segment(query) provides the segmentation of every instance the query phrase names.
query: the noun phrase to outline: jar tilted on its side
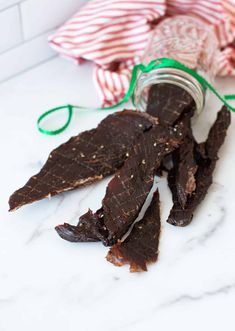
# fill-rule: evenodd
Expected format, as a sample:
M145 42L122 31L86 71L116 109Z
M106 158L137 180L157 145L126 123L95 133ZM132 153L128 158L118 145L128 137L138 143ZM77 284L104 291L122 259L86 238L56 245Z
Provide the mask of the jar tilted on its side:
M180 15L171 18L167 18L155 28L146 50L143 61L145 65L151 61L160 58L170 58L178 61L190 68L196 71L209 82L213 82L216 68L216 60L219 49L217 38L213 30L200 20L193 17ZM186 72L177 68L168 67L155 69L147 73L141 73L138 78L135 88L134 95L134 101L137 108L142 111L146 111L149 90L152 85L165 83L175 85L183 89L190 94L195 103L197 112L200 113L204 106L206 94L199 82L193 76Z

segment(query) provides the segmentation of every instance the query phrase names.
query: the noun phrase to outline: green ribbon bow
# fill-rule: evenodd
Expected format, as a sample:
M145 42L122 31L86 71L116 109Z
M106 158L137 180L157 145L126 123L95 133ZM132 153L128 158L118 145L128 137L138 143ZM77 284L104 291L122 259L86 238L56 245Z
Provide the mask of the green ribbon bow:
M229 95L221 96L209 82L194 70L175 60L168 58L159 58L159 59L151 61L148 65L140 64L134 66L131 77L130 84L128 90L122 100L116 104L112 106L103 108L92 108L95 110L112 110L125 103L132 97L132 102L134 106L134 96L133 94L135 87L138 75L140 72L144 73L149 72L155 69L162 68L170 67L179 69L186 72L196 78L201 85L204 91L207 88L212 91L223 104L229 109L235 113L235 108L230 105L226 100L235 100L235 95ZM66 105L54 108L47 111L40 116L37 121L37 126L39 131L44 134L50 135L54 135L58 134L62 132L67 128L71 121L73 112L73 109L92 109L90 108L68 104ZM59 128L55 130L47 130L41 127L41 123L43 119L44 119L53 113L63 110L63 109L67 109L67 119L64 125Z

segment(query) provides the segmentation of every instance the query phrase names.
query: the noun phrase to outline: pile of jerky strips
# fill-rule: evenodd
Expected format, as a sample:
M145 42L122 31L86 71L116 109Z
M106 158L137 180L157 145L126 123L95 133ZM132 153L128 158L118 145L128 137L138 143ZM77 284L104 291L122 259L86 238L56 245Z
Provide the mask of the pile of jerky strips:
M177 226L186 226L192 221L193 213L205 196L212 181L212 176L218 157L218 151L224 141L227 129L231 120L229 111L225 106L220 110L205 142L198 144L193 137L190 122L195 110L195 104L190 95L179 87L168 84L152 85L149 94L148 105L146 113L129 110L125 110L108 116L94 129L80 133L51 152L47 161L39 173L29 179L25 186L16 191L9 199L10 210L14 210L26 204L70 190L93 183L109 175L115 174L109 183L100 209L95 212L89 211L81 217L76 226L65 223L56 227L57 232L61 238L73 242L91 242L100 241L106 246L111 246L106 259L116 265L130 264L130 272L147 271L147 264L157 260L160 229L160 218L159 197L158 190L153 194L153 198L143 218L138 222L134 223L152 187L155 174L160 175L164 169L168 174L168 183L172 193L173 203L167 222ZM129 236L122 237L129 231Z

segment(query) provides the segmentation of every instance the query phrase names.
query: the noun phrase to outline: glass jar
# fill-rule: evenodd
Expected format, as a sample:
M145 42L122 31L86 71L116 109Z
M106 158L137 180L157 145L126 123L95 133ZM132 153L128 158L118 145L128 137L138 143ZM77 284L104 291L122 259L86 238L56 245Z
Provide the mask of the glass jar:
M161 57L171 58L178 61L195 70L208 81L212 83L215 76L216 66L216 59L219 49L217 37L211 28L200 20L189 16L178 15L164 20L154 29L144 55L143 63L146 65L151 61ZM202 88L199 82L191 75L179 69L170 68L161 68L155 69L147 73L141 73L137 80L134 93L134 99L135 105L140 111L145 111L147 106L148 94L149 89L153 84L167 83L176 85L184 89L191 95L195 102L197 112L200 113L204 106L206 96L206 92Z

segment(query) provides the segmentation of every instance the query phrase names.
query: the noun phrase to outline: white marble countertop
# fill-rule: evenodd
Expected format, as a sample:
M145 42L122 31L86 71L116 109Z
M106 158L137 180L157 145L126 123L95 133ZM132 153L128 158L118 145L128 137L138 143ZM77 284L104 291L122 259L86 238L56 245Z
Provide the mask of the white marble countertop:
M78 68L63 59L56 58L0 85L1 145L0 236L0 331L39 331L46 330L68 331L72 330L93 331L188 330L192 331L205 330L234 330L235 284L235 173L234 169L235 157L235 114L225 143L220 152L220 158L214 176L214 182L205 200L198 210L191 225L185 228L177 228L165 223L171 204L171 197L164 178L159 181L162 206L162 230L158 263L150 266L148 273L130 274L127 267L117 268L104 259L108 249L98 243L90 244L74 244L61 240L54 230L54 226L68 220L76 224L79 216L90 208L96 210L100 205L109 178L100 183L27 206L13 213L8 213L8 197L16 189L23 185L30 176L38 171L52 149L76 133L95 126L107 114L103 112L76 114L72 123L68 130L62 134L54 137L44 136L36 130L35 121L42 111L48 108L66 103L77 103L89 105L98 105L94 87L91 83L91 65L85 65ZM219 102L213 99L209 101L206 110L199 118L195 130L197 137L204 138L219 106ZM235 78L217 80L217 87L223 93L232 93L235 89Z

